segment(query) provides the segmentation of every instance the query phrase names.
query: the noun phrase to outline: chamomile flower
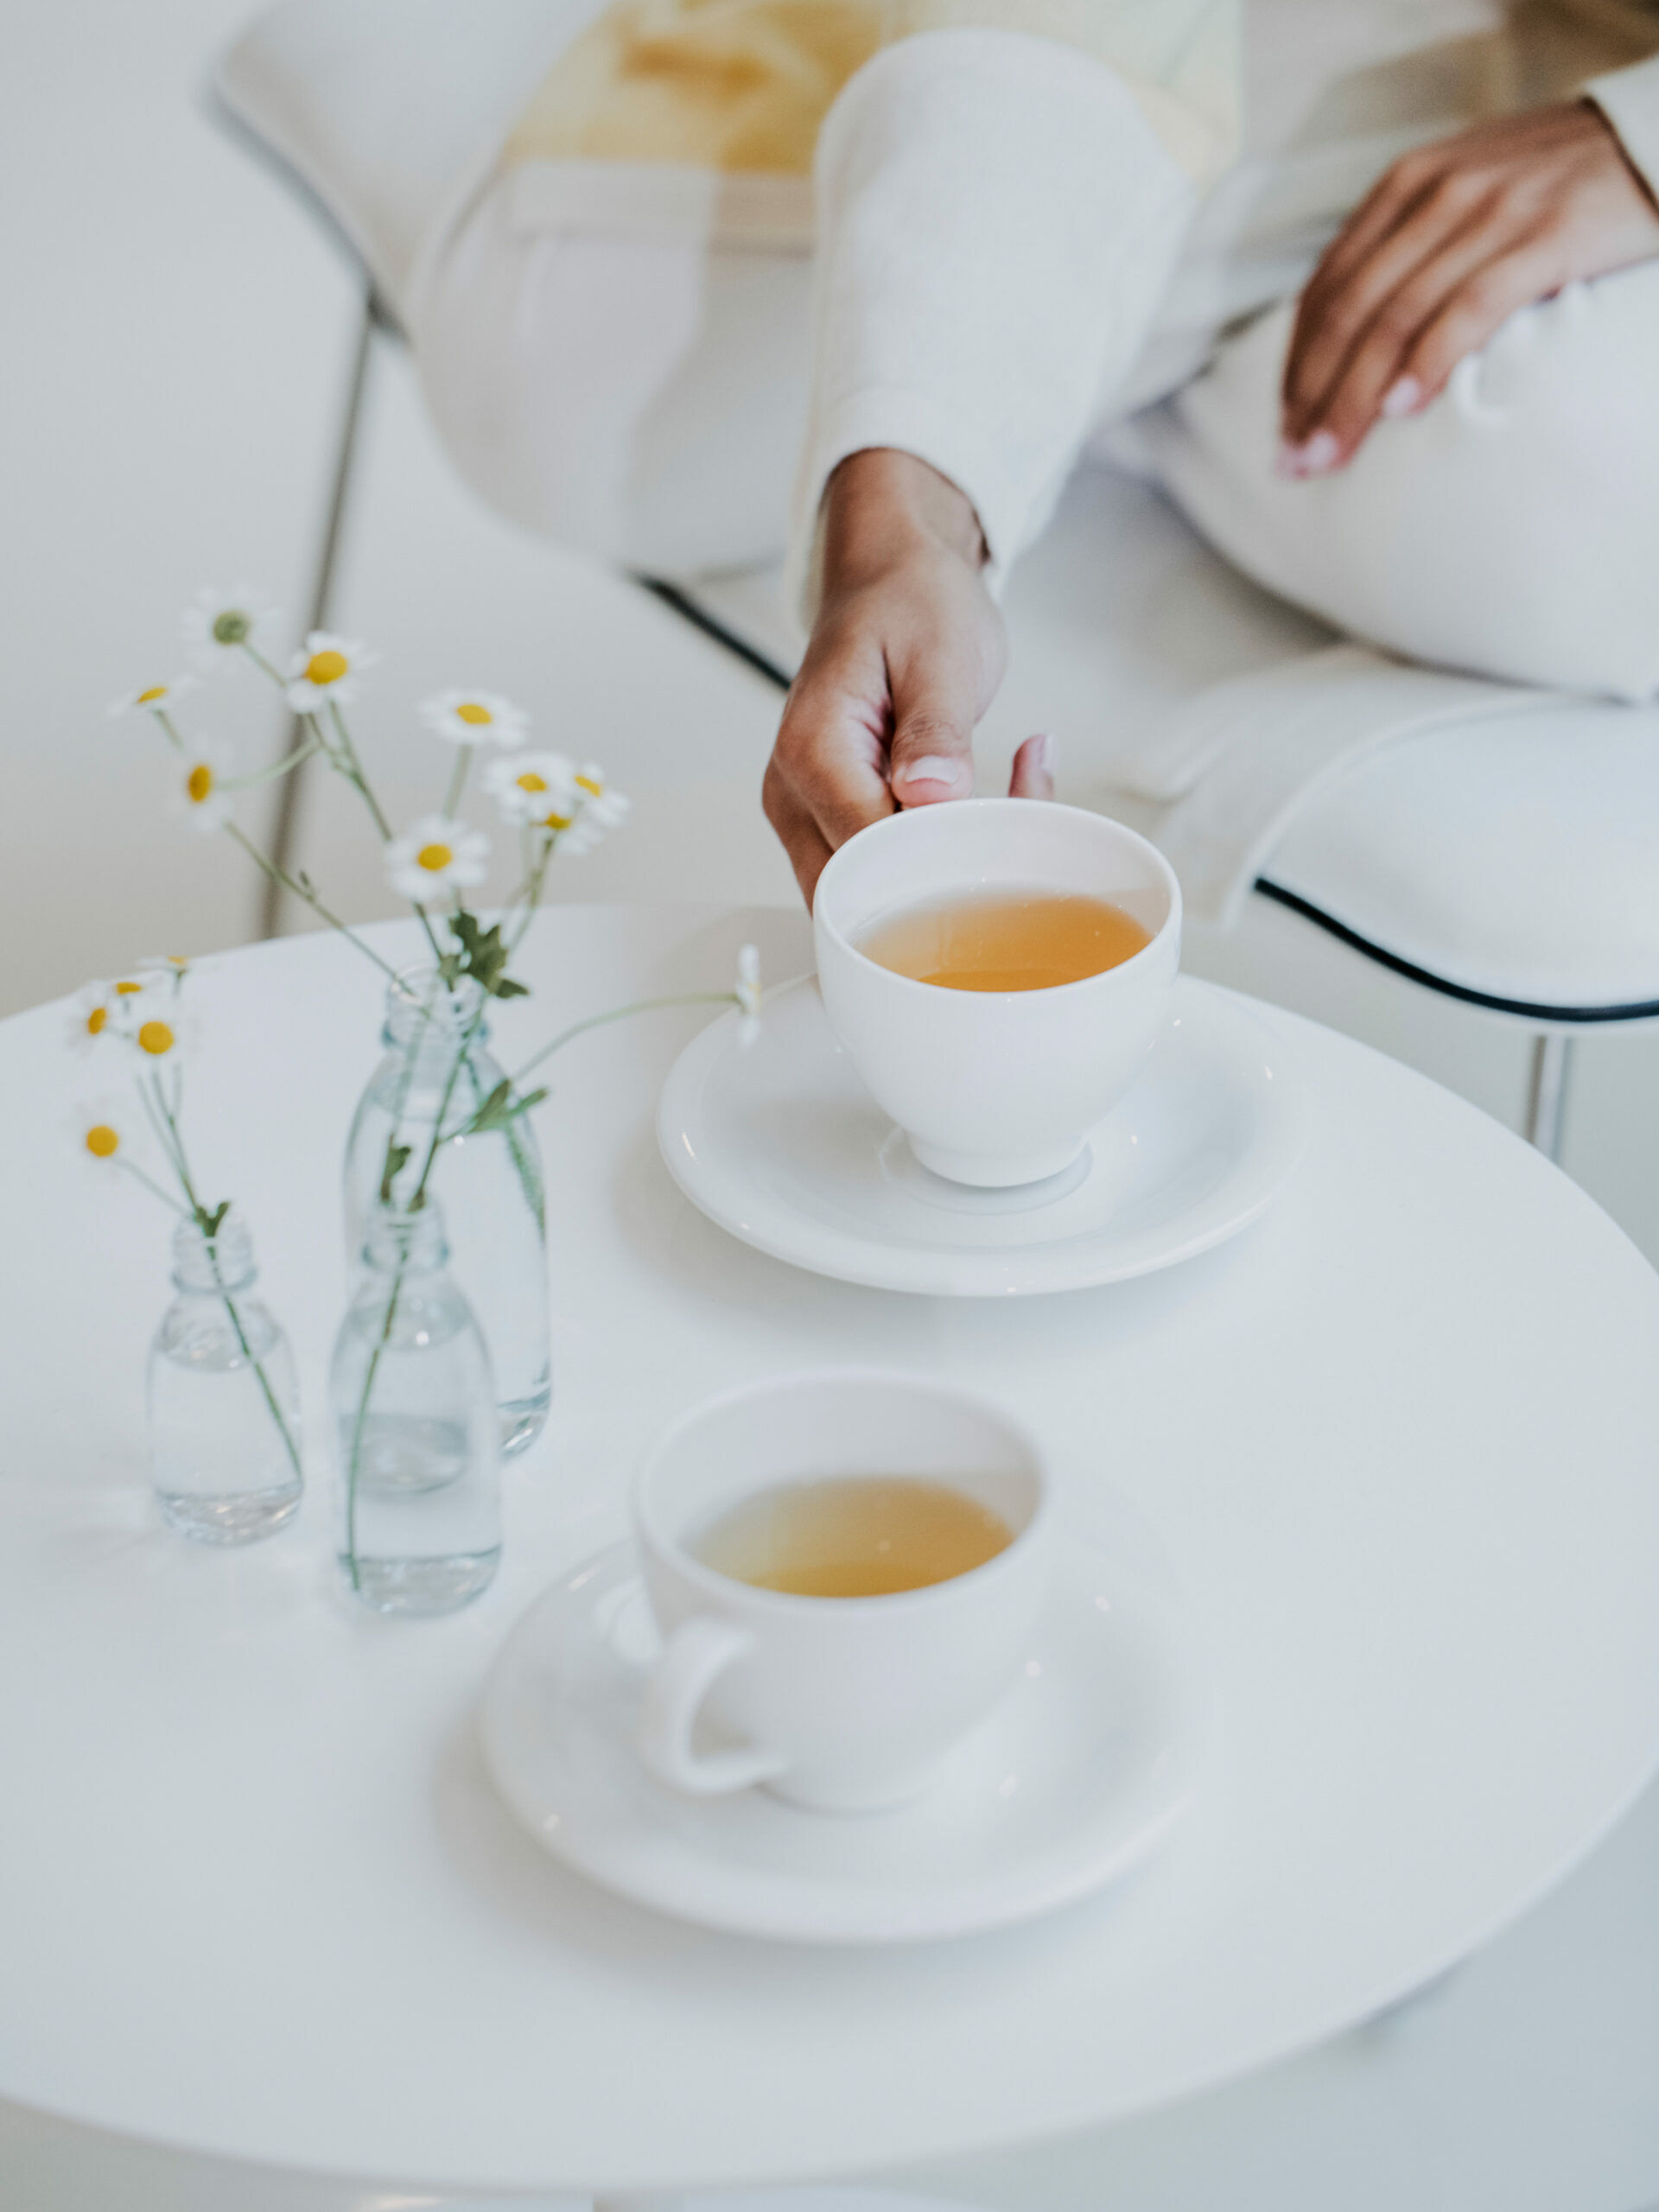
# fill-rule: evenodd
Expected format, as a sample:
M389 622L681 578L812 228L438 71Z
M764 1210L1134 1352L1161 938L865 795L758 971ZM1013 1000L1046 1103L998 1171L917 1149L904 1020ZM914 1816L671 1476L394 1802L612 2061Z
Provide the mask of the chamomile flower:
M631 801L608 785L597 763L588 762L574 777L581 810L573 827L559 838L559 851L577 856L593 849L601 839L607 830L620 824L630 811Z
M423 905L442 895L474 887L486 879L491 842L486 836L442 814L434 814L418 819L404 837L391 841L384 850L387 880L392 889L414 902Z
M344 704L355 696L360 673L377 661L380 656L359 642L320 630L308 634L304 647L294 656L285 696L291 709L297 713L316 713L326 703Z
M224 784L232 760L227 747L212 741L188 745L178 766L178 778L170 810L185 819L194 830L206 834L220 829L230 817L232 809L232 795Z
M174 954L148 954L140 956L133 971L144 989L175 995L188 979L212 973L218 964L216 961L200 957Z
M150 1072L181 1067L193 1059L198 1041L197 1029L176 1008L141 1001L135 1009L130 1041L141 1070Z
M270 632L281 616L264 594L244 583L227 592L204 586L184 613L181 622L182 638L193 664L208 670L232 657L239 657L245 647L264 652L269 650Z
M537 750L492 759L485 766L481 782L487 795L496 802L503 821L511 826L537 826L557 830L569 828L581 810L582 795L577 788L575 764L562 753Z
M136 1025L137 1006L147 995L149 985L141 971L126 976L89 983L77 995L67 1022L67 1040L73 1049L84 1055L104 1043L130 1039Z
M105 1096L79 1103L71 1115L66 1126L71 1142L82 1161L103 1172L124 1163L124 1154L132 1138L132 1123L125 1107Z
M181 696L199 686L199 679L187 673L168 680L149 683L111 702L107 711L111 720L136 711L153 715L168 712L174 708Z
M486 691L448 690L423 702L418 710L422 719L435 734L454 744L470 747L488 743L509 748L522 745L529 718L524 710L503 696Z

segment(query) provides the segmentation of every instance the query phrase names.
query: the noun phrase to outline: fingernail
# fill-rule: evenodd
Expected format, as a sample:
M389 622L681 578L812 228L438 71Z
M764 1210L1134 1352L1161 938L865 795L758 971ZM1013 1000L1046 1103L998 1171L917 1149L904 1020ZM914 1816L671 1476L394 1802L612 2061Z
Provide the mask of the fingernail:
M1300 473L1305 475L1318 475L1328 472L1338 462L1342 449L1337 437L1328 430L1321 429L1306 442L1300 451Z
M1046 732L1036 734L1033 751L1038 769L1045 774L1052 774L1057 763L1058 753L1057 740L1052 733Z
M953 790L959 787L964 779L962 763L945 756L925 756L906 764L895 772L893 780L895 785L903 784L907 789L924 784L938 784Z
M1282 479L1295 480L1302 474L1300 461L1300 448L1287 439L1281 437L1274 461L1274 473Z
M1381 413L1385 418L1396 419L1414 412L1423 404L1425 394L1420 380L1408 374L1398 378L1385 395L1381 404Z

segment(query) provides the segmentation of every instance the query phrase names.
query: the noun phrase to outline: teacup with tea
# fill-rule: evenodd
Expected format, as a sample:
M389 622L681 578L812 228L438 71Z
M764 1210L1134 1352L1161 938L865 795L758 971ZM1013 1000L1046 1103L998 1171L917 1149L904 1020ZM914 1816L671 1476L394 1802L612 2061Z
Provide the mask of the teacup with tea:
M1166 1023L1179 956L1181 902L1174 874L1155 847L1125 826L1084 810L1024 799L982 799L903 811L864 830L831 857L817 883L813 915L820 986L831 1027L874 1096L905 1132L923 1166L957 1182L991 1186L1031 1183L1062 1172L1077 1159L1090 1131L1128 1091Z
M639 1478L634 1506L648 1594L665 1642L644 1699L639 1745L658 1778L690 1794L711 1795L761 1784L814 1809L861 1812L901 1802L923 1789L946 1753L990 1708L1016 1675L1042 1605L1052 1554L1046 1474L1034 1443L1007 1414L969 1394L918 1378L874 1370L837 1370L779 1379L726 1395L690 1414L659 1446Z

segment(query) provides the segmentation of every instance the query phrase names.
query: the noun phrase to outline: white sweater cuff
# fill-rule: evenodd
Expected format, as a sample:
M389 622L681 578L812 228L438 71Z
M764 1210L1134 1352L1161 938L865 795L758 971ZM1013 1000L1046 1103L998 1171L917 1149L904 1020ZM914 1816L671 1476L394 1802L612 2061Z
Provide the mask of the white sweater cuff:
M1585 95L1598 105L1619 138L1625 154L1651 190L1659 196L1659 54L1638 63L1590 79L1582 87Z
M1103 396L1130 365L1166 283L1195 196L1122 79L1074 48L1016 32L955 30L916 35L881 52L848 84L825 122L817 153L818 242L812 403L791 522L790 596L810 622L819 505L829 474L849 454L875 446L910 451L949 477L972 501L988 545L992 586L1044 524Z

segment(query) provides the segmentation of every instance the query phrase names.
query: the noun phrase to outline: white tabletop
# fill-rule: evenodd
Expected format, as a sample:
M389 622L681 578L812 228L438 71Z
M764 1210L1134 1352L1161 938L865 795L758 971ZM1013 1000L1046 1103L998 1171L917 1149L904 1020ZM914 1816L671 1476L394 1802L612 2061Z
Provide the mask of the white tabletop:
M1427 1977L1526 1908L1605 1833L1659 1754L1659 1280L1581 1192L1492 1122L1394 1063L1287 1015L1316 1107L1309 1157L1268 1217L1231 1246L1160 1276L1096 1292L1003 1303L877 1294L794 1272L726 1238L674 1192L651 1135L657 1087L696 1016L653 1014L573 1046L539 1122L549 1174L557 1398L550 1436L508 1478L508 1554L499 1585L472 1611L440 1624L389 1624L353 1611L334 1586L321 1463L300 1524L245 1554L202 1552L162 1533L149 1507L140 1397L143 1346L166 1294L159 1211L75 1166L60 1124L77 1084L48 1008L0 1027L9 1446L0 1491L0 1719L9 1812L0 1825L1 2095L112 2131L292 2168L477 2188L662 2187L823 2176L1029 2140L1143 2110L1316 2041ZM481 1777L471 1719L479 1683L508 1624L556 1570L622 1532L626 1481L650 1437L696 1395L779 1369L850 1359L918 1367L991 1390L1039 1428L1086 1521L1103 1482L1173 1559L1223 1694L1217 1739L1185 1830L1132 1886L1020 1932L908 1952L823 1954L713 1936L619 1903L556 1866L514 1828ZM346 947L308 938L232 957L201 988L213 1045L191 1108L208 1182L245 1205L274 1303L300 1349L312 1437L341 1290L336 1171L346 1116L375 1055L377 979ZM806 964L807 930L794 913L567 907L540 924L526 965L536 996L503 1011L501 1031L526 1046L566 1020L647 991L721 984L742 937L758 937L774 977Z

